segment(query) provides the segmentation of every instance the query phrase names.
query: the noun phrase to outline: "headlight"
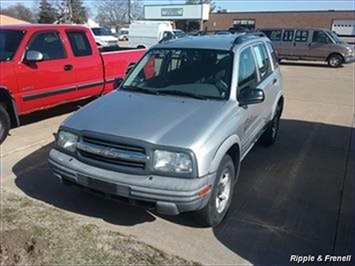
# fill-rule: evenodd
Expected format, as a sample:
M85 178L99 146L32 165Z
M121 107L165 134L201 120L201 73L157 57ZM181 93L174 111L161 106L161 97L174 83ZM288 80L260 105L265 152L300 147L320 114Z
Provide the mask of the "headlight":
M160 171L178 173L192 173L192 162L191 157L190 155L186 153L176 152L172 152L159 150L155 150L154 153L154 159L153 161L154 169Z
M75 152L78 140L78 136L68 132L64 131L59 131L57 138L57 144L58 146L71 152Z

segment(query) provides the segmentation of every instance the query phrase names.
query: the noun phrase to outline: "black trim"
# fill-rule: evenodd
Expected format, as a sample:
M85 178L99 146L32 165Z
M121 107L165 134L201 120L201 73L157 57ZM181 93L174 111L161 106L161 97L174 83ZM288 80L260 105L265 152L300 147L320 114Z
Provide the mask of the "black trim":
M68 88L64 88L56 90L52 90L52 91L38 93L22 96L23 101L28 101L37 99L50 96L58 95L58 94L71 92L76 90L76 87L72 87Z
M100 82L96 82L84 84L78 86L66 88L63 88L54 90L43 92L31 94L26 95L22 96L23 101L27 101L34 100L42 98L56 95L64 93L72 92L74 91L81 90L89 88L96 86L106 84L102 81L98 81Z
M104 83L103 81L98 81L100 82L96 82L85 84L80 85L76 88L79 90L85 89L96 86L101 85L105 84Z

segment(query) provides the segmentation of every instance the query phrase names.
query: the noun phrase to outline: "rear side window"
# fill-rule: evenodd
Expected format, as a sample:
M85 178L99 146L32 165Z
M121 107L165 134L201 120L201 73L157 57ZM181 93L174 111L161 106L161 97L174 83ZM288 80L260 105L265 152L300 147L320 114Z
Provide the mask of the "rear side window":
M45 33L41 33L37 35L33 38L32 39L28 47L28 50L41 52L43 55L43 59L46 60L50 60L66 58L66 55L64 47L62 42L59 36L59 33L55 32L47 32Z
M308 31L297 30L295 36L295 41L298 42L307 42L308 38Z
M285 30L283 34L283 41L286 42L292 42L293 40L294 31L292 30Z
M238 84L238 93L242 90L247 88L251 88L257 85L258 83L258 77L254 59L253 54L251 48L247 48L241 52L239 62Z
M267 46L268 49L271 55L273 61L273 65L275 69L279 66L279 61L276 50L275 49L271 42L266 42Z
M67 32L67 35L69 39L74 56L79 57L83 56L87 56L92 55L92 50L89 42L85 33L86 32L80 31L71 32Z
M253 47L253 48L255 55L260 74L262 80L266 78L268 75L272 73L272 71L270 59L265 46L264 44L259 44L254 46Z
M282 31L280 30L267 30L263 31L268 38L273 41L280 41L281 39Z

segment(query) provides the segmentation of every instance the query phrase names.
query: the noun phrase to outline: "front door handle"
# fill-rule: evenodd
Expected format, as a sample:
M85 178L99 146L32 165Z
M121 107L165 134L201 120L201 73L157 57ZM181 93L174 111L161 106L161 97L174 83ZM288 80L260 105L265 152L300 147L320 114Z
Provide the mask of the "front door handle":
M274 79L273 82L274 86L278 81L277 79Z
M68 64L70 65L65 65L64 67L64 71L71 71L73 69L73 65L72 65Z

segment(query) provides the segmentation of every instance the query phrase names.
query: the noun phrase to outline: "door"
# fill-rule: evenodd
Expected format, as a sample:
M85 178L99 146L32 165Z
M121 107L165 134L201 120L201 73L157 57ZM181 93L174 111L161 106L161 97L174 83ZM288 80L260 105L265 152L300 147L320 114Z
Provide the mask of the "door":
M77 88L77 92L76 97L77 99L94 95L99 95L103 91L104 85L104 68L102 60L98 50L93 51L93 50L87 37L87 32L80 30L76 30L74 31L67 31L66 34L68 38L70 45L70 51L72 54L72 65L75 76ZM117 69L119 68L117 65Z
M296 30L295 35L293 46L293 49L292 56L296 57L298 59L308 59L309 43L310 45L309 31L307 30Z
M254 105L241 106L239 110L240 114L237 115L241 118L240 124L240 128L239 135L241 139L241 145L242 143L241 151L243 155L251 148L254 143L255 135L257 130L260 126L262 121L260 114L262 109L260 104L252 104ZM241 51L239 58L238 77L237 99L239 100L242 94L246 93L246 90L258 88L259 80L259 76L254 57L252 47L247 47Z
M280 59L283 59L292 58L293 45L294 39L294 30L292 29L286 29L285 31L284 29L282 36L282 40L278 48L277 49Z
M17 67L17 78L20 91L20 96L22 100L23 111L26 113L39 109L62 103L71 99L75 93L75 75L72 68L72 63L67 54L63 44L62 37L58 31L47 31L45 32L35 33L27 44L26 51L37 51L43 54L43 61L28 62L24 59Z
M308 56L310 59L326 61L327 57L336 49L334 49L334 45L333 43L326 33L323 31L314 30L313 33L312 40L309 46Z
M335 31L337 35L342 36L354 36L355 34L355 21L352 19L343 20L335 19L332 23L332 31Z

